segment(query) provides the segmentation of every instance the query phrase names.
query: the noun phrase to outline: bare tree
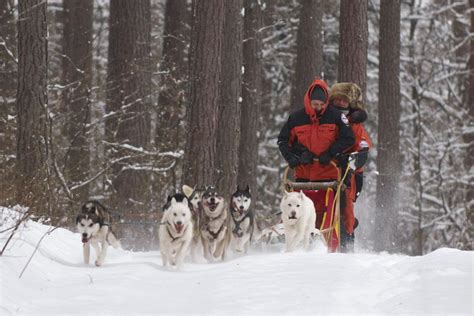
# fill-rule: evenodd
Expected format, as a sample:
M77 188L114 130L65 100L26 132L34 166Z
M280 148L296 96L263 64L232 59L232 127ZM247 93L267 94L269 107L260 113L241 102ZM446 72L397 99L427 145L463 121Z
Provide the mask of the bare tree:
M299 16L299 22L297 38L297 43L296 68L292 86L291 97L290 112L297 110L303 106L304 95L308 87L316 76L321 76L323 61L323 31L322 26L323 10L321 10L322 5L322 1L318 0L302 0L302 3Z
M161 151L175 150L178 148L184 148L186 142L182 141L184 132L180 122L183 118L183 114L185 106L185 90L188 72L187 57L189 38L190 11L186 0L166 0L163 40L163 51L160 63L160 71L161 75L160 86L160 93L158 101L157 116L157 122L155 142L156 147ZM157 186L165 186L171 183L176 186L176 176L175 167L168 173L158 175Z
M110 4L110 33L109 37L107 91L107 114L115 113L106 121L106 131L109 142L117 144L112 150L112 157L123 157L131 154L128 149L131 145L139 151L148 149L150 142L151 75L153 68L151 61L151 20L150 0L127 1L123 0L112 0ZM149 173L140 166L140 154L135 154L133 158L114 165L112 183L116 193L113 204L120 209L143 209L149 193Z
M47 121L47 39L46 2L41 0L27 0L18 2L18 71L17 102L16 106L18 119L17 138L17 200L20 204L31 207L37 213L41 207L47 207L49 189L47 183L48 144Z
M472 34L474 34L474 0L469 0L470 10L470 30L471 36L470 45L469 63L468 68L469 68L468 105L468 112L470 119L470 133L466 133L464 137L467 144L471 144L468 148L467 154L465 159L466 169L472 171L474 164L474 146L472 145L474 142L474 69L474 39L472 38ZM471 229L466 230L466 236L464 237L466 246L465 250L473 250L473 246L472 242L474 235L473 229L474 227L474 186L471 181L467 189L466 200L467 201L466 206L467 222L470 228Z
M14 120L10 119L15 115L15 97L17 85L17 62L16 39L16 32L14 12L15 8L14 1L0 1L0 59L3 63L0 67L0 179L14 178L15 138L15 127ZM14 188L11 182L7 181L1 181L0 186L0 200L6 202L11 199Z
M245 0L244 5L245 9L244 24L243 59L244 70L242 88L242 96L241 123L240 127L241 133L239 151L238 184L242 187L249 186L253 193L257 191L257 185L258 146L259 140L258 134L260 110L262 99L263 77L262 44L262 32L260 31L263 25L263 14L261 4L257 1Z
M365 100L367 81L367 58L368 36L368 29L367 14L368 4L367 0L341 0L340 17L339 23L340 27L339 52L338 75L338 82L353 82L360 86Z
M189 99L190 103L188 110L188 132L183 171L183 183L190 185L207 185L214 184L216 179L216 152L218 120L218 104L220 93L220 86L224 21L224 1L218 0L193 0L193 21L190 57L190 83L191 87Z
M224 35L222 54L221 82L219 102L219 110L217 142L217 165L218 169L217 182L217 186L225 197L229 197L235 189L237 182L237 178L239 162L238 149L239 151L241 116L241 104L239 100L241 94L242 80L242 52L243 20L241 14L243 6L242 0L231 1L225 2Z
M63 33L63 69L62 80L65 87L63 91L63 102L66 113L66 121L65 131L70 146L66 154L65 169L68 180L76 184L86 179L89 171L90 154L86 127L90 120L90 99L92 80L92 68L93 0L64 0L63 5L64 28ZM84 201L88 196L88 185L84 185L78 189L75 196L78 201Z
M400 139L399 135L400 125L400 6L400 0L382 0L380 14L379 65L379 108L377 154L377 167L378 168L375 223L376 234L375 247L378 251L386 250L392 251L397 250L395 236L398 210L397 206L399 179L401 168L399 153L399 147Z

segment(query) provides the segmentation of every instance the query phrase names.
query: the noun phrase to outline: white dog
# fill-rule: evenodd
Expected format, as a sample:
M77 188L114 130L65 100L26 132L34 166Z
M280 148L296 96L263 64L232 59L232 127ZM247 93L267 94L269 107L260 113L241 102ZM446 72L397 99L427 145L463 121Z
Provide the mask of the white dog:
M90 253L90 246L92 245L96 252L97 256L95 263L96 266L101 266L104 262L109 244L116 248L121 248L120 243L116 238L112 231L111 224L112 219L110 214L104 206L97 201L87 201L82 207L81 213L76 217L76 225L79 232L82 236L83 248L84 263L89 265Z
M193 237L193 224L191 218L190 204L187 198L182 194L175 194L171 199L169 204L165 209L159 229L159 235L160 249L163 265L164 266L170 265L175 266L180 269L182 265L190 244Z
M284 227L286 244L285 251L288 252L295 250L303 240L304 248L309 249L310 236L314 229L316 221L316 214L313 202L302 192L289 192L291 193L285 192L280 205L282 213L282 219Z

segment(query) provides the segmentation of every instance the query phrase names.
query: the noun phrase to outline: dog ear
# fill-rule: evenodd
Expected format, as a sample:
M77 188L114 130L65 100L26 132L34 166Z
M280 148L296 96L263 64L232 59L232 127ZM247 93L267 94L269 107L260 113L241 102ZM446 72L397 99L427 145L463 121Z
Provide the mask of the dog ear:
M183 185L182 188L183 192L186 197L190 197L194 191L196 189L189 187L191 186L185 185Z
M175 205L177 202L175 198L173 197L171 200L171 205Z
M289 193L285 188L283 196L286 197L290 194Z
M302 190L298 193L300 193L300 198L303 200L305 196L304 192Z
M236 191L240 191L240 187L238 183L237 185L237 187Z
M250 193L250 188L248 184L247 185L245 191Z

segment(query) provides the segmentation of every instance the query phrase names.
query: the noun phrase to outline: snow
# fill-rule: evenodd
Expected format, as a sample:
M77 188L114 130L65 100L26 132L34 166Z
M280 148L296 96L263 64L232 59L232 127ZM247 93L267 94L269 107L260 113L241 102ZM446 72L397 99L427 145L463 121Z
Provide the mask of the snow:
M422 257L361 252L354 254L327 254L317 245L309 252L282 253L283 244L273 244L265 247L258 245L246 256L235 256L222 263L186 263L181 271L162 268L159 252L138 252L110 249L103 267L82 264L81 238L79 234L60 228L45 237L21 278L20 274L40 239L52 227L31 221L19 229L1 257L0 315L68 315L72 314L91 315L182 314L248 314L252 315L273 314L309 314L313 315L352 314L469 315L473 314L473 252L443 248ZM3 216L0 220L0 231L10 227L13 222ZM0 246L2 249L10 232L0 234ZM96 257L92 250L91 259Z

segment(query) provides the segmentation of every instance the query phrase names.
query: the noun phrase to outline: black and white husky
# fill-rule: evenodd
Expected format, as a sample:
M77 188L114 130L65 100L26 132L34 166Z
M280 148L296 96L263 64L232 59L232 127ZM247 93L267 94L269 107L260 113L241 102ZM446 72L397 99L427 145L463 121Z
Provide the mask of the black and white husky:
M201 204L202 196L206 188L193 188L187 185L183 185L182 188L183 192L191 203L192 207L191 212L192 210L193 230L193 238L191 244L191 255L193 262L197 262L203 255L200 229L201 213Z
M90 246L94 247L97 257L95 264L97 266L101 266L104 262L109 244L116 248L120 248L120 243L114 235L111 227L112 221L111 215L105 207L97 201L88 201L82 205L81 213L76 217L76 225L78 230L82 235L84 263L89 265L90 253Z
M248 184L244 190L237 186L237 190L232 195L230 208L232 237L231 242L233 249L238 252L247 252L251 242L254 231L254 212L250 209L251 201L251 194Z
M226 251L230 242L230 218L228 215L225 199L220 195L215 187L208 187L203 194L201 201L202 212L201 213L200 225L201 237L203 248L204 257L211 262L215 259L225 260Z
M193 234L193 227L191 210L191 206L188 200L184 194L178 193L171 197L164 208L163 216L159 228L159 237L160 249L163 266L172 265L170 266L175 266L179 269L182 265L192 240Z

